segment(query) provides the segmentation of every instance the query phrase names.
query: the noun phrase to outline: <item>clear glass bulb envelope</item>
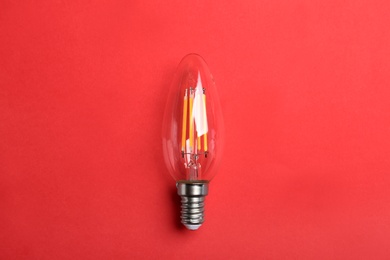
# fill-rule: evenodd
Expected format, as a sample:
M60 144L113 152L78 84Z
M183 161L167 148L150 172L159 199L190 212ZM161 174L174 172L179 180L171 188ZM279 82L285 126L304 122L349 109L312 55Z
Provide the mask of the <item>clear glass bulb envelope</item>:
M176 181L210 181L216 174L222 153L223 145L223 122L219 100L213 77L206 63L201 56L194 54L190 54L184 57L177 68L172 84L169 91L167 104L165 110L162 135L164 157L167 168Z

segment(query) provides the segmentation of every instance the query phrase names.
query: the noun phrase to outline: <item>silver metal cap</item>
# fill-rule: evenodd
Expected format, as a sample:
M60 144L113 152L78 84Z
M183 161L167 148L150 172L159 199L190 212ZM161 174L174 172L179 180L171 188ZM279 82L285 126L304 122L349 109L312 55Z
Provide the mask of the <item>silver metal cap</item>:
M179 181L177 184L177 189L178 193L181 197L181 222L190 230L197 230L201 226L204 221L204 203L205 197L208 193L208 182L184 182Z

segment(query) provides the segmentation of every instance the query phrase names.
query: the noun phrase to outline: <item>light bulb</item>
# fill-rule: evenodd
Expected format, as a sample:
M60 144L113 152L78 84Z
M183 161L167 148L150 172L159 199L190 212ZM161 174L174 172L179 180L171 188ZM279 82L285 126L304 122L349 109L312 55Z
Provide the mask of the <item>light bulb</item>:
M181 198L181 222L190 230L197 230L204 221L204 200L208 192L208 185L217 172L223 147L223 121L217 92L213 78L206 63L203 58L196 54L189 54L183 58L179 64L170 89L164 115L162 137L164 159L169 172L176 181L177 191Z

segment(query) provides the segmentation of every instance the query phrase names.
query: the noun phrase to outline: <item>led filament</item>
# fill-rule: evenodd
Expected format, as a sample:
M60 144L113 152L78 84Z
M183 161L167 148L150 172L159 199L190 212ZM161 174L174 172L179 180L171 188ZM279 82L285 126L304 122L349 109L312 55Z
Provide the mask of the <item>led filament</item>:
M181 146L181 154L185 161L184 164L189 172L188 180L197 180L201 178L200 173L200 168L201 166L198 162L200 155L207 159L207 134L208 130L206 106L206 89L202 87L201 79L199 74L196 88L192 87L185 89L183 101L182 139ZM203 140L203 146L201 145Z

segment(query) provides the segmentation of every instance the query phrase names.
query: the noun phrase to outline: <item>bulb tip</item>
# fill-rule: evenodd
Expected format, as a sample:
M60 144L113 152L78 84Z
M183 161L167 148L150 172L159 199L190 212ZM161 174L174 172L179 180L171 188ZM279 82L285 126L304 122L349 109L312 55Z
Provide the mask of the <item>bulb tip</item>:
M201 225L202 224L184 224L186 228L192 231L194 231L198 229Z

